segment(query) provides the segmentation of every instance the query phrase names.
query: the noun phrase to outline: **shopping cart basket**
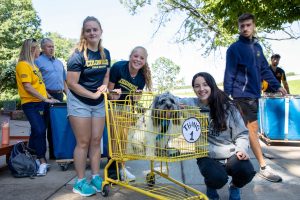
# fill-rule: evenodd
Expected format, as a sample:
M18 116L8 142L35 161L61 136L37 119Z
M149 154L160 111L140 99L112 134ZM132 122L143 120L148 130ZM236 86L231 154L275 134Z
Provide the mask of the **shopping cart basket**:
M149 93L128 94L126 100L109 100L105 94L106 119L108 130L109 150L109 154L111 158L104 169L104 178L102 190L103 196L107 196L109 192L109 186L111 183L119 185L157 199L208 199L204 194L170 177L168 163L198 158L207 156L208 150L207 136L208 130L208 117L207 113L202 113L198 107L187 107L177 110L162 110L153 108L152 103L154 99L154 95ZM117 177L119 177L119 164L124 167L123 163L129 160L150 160L150 171L140 184L138 181L132 183L126 180L126 173L125 180L115 180L108 177L108 169L113 162L116 161ZM157 182L158 177L166 179L172 184L162 184ZM154 162L159 162L160 166L160 170L154 167Z

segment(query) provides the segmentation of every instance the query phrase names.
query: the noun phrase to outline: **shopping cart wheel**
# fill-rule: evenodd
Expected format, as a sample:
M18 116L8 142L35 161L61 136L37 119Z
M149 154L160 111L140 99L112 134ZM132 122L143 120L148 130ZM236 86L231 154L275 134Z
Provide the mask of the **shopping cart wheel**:
M68 170L69 164L70 163L62 163L64 164L60 164L60 167L62 171L64 171Z
M146 179L148 186L152 186L151 187L155 185L155 174L151 173L148 173L146 177Z
M107 197L109 193L110 187L109 189L109 184L105 184L103 187L102 192L101 192L103 197Z

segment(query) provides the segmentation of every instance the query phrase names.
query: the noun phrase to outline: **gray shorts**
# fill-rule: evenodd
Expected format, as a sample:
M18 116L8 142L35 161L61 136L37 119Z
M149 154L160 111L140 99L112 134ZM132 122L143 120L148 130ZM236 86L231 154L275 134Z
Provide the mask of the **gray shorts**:
M78 99L69 91L67 97L67 108L68 116L85 117L95 117L99 118L101 117L105 117L105 105L104 100L98 105L94 106L88 105L82 102Z

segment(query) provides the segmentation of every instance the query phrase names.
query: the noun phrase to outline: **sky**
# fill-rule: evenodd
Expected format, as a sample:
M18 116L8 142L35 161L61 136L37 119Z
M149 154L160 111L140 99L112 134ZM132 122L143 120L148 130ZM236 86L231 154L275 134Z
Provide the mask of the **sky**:
M223 81L225 65L225 57L226 49L224 48L220 53L206 57L202 56L202 52L197 44L192 43L183 45L174 43L174 36L179 26L176 16L172 19L171 23L164 27L153 37L153 34L157 27L155 23L150 23L158 12L155 6L148 6L140 10L137 15L132 16L126 8L117 0L53 0L49 1L43 0L32 0L34 8L41 19L41 27L43 32L56 32L66 38L80 39L79 38L83 20L88 16L94 16L100 21L103 31L103 46L109 50L113 60L128 60L131 50L136 46L144 46L148 52L148 61L150 65L159 57L166 57L182 68L178 78L184 77L185 83L190 84L193 75L201 71L205 71L211 73L215 78L218 83ZM273 52L281 54L280 66L287 72L294 72L300 75L300 67L296 59L300 56L300 39L296 40L271 42Z

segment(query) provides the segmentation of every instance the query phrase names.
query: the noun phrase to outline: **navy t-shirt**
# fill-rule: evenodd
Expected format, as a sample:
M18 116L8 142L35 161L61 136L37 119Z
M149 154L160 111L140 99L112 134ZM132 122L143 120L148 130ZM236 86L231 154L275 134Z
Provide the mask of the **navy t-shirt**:
M105 48L104 51L107 59L102 59L99 51L94 52L88 49L87 54L88 59L86 62L84 58L83 52L75 51L70 58L67 63L67 70L75 72L81 72L78 83L86 89L92 92L96 92L98 87L100 87L103 83L104 78L108 68L110 68L111 60L109 51ZM97 99L92 99L80 96L74 92L75 91L70 90L74 96L75 96L82 102L92 106L100 104L103 100L103 94Z
M124 92L134 92L137 90L143 90L143 89L145 85L145 79L141 70L139 70L137 75L133 78L131 76L129 70L129 61L120 61L115 63L114 63L110 71L110 82L114 83L115 84L114 88L117 89L121 89L123 93ZM122 94L120 98L120 100L124 100L126 98L126 94Z
M286 81L286 77L285 72L282 68L278 67L276 67L276 71L274 72L272 68L271 69L271 65L270 68L275 77L281 85L282 80L283 81ZM269 85L265 91L265 92L269 93L273 93L278 92L272 88Z

